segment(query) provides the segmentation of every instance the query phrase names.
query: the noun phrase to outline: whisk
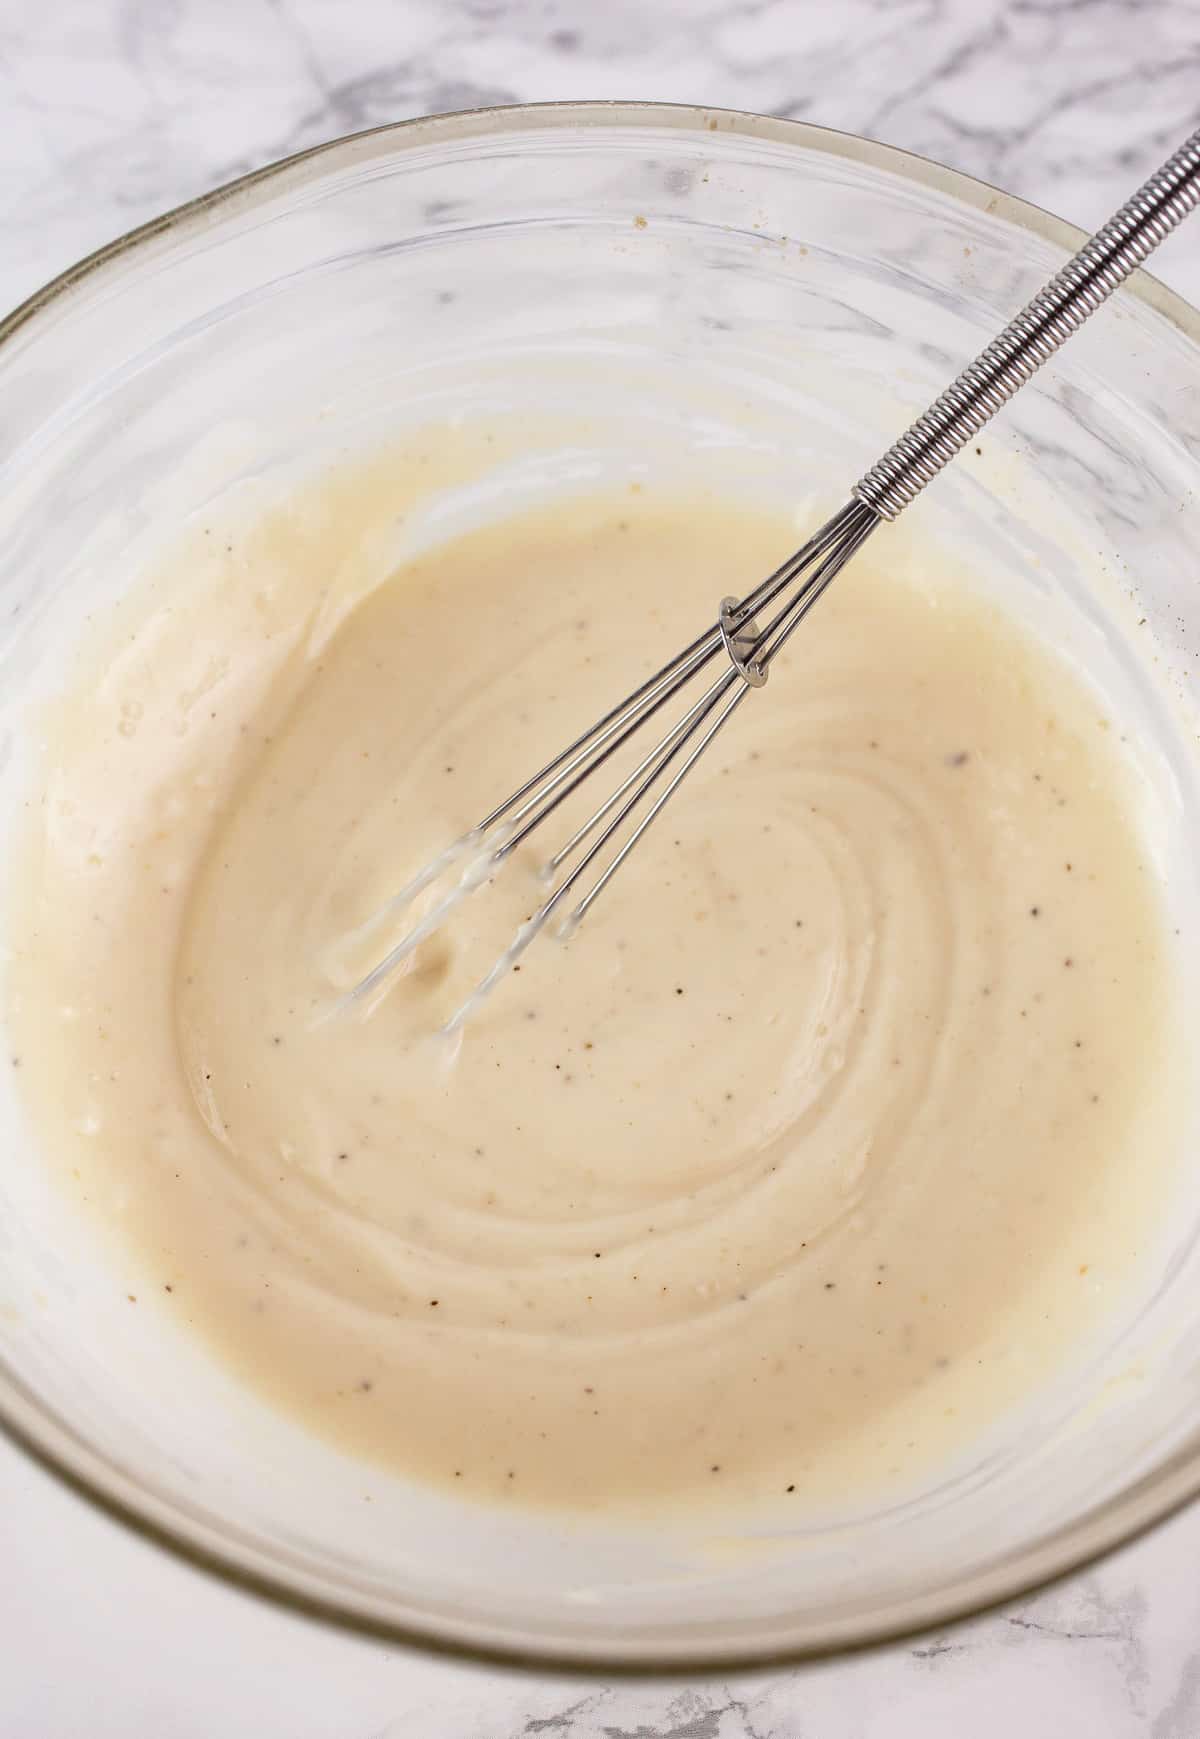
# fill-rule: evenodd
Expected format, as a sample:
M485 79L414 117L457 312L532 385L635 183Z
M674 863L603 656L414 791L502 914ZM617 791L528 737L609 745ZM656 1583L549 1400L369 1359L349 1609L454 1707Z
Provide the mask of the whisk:
M719 660L717 672L628 774L547 859L542 874L549 890L536 911L447 1026L456 1031L552 917L561 936L571 934L751 690L764 687L776 657L843 567L882 523L893 521L1200 201L1200 133L1198 129L1042 289L856 484L847 503L773 573L742 598L725 597L713 624L529 778L409 881L357 935L360 941L402 915L430 885L457 869L455 882L344 997L339 1007L368 1001L462 900L485 883L594 774Z

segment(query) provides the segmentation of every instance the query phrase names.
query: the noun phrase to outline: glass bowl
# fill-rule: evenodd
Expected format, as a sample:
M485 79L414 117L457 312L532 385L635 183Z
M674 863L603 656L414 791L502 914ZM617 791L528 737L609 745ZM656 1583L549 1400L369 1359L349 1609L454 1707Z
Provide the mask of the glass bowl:
M114 598L157 535L244 486L432 417L573 411L590 417L594 441L528 469L522 487L648 473L702 450L793 484L797 505L837 501L901 429L1078 244L1074 229L984 186L897 151L796 123L680 107L578 103L418 120L343 140L270 167L147 226L71 270L0 325L0 694L4 730L0 809L11 837L36 732L36 699L53 685L84 615ZM655 1663L748 1660L861 1642L963 1613L1068 1569L1166 1513L1200 1488L1200 1275L1195 1206L1183 1185L1142 1293L1070 1373L934 1491L823 1530L576 1524L554 1516L476 1509L349 1460L266 1407L155 1312L128 1310L119 1256L48 1180L7 1070L0 1082L0 1414L11 1434L105 1504L224 1571L341 1618L469 1647L584 1662ZM1140 274L914 510L937 535L1005 562L1020 603L1071 636L1115 619L1095 571L1131 597L1182 719L1200 611L1193 573L1200 536L1200 321L1180 300ZM1170 769L1174 823L1159 845L1173 899L1195 901L1196 771L1183 750Z

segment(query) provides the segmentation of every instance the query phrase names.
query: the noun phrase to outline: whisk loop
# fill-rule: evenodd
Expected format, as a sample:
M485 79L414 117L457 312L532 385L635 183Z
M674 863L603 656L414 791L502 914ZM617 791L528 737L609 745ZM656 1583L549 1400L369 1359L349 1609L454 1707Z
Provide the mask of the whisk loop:
M883 520L891 521L1200 201L1200 133L1199 129L1076 254L860 480L850 501L778 569L741 600L723 599L716 623L563 750L408 883L356 934L359 941L399 915L448 870L462 863L457 882L343 998L339 1008L368 1000L415 950L600 768L719 658L723 666L615 789L549 858L541 872L551 891L444 1030L459 1033L465 1020L550 921L562 938L570 935L751 689L765 686L774 659L836 575Z
M718 658L722 666L617 786L542 864L541 879L552 888L505 952L446 1025L448 1033L456 1030L552 919L559 939L568 938L750 690L764 686L773 660L836 574L880 521L877 513L861 502L851 501L771 575L742 600L725 598L715 623L514 791L475 826L428 863L354 935L357 944L398 917L432 884L461 864L456 881L341 1000L340 1009L367 1002L468 896L489 882L505 863L575 792L685 690L695 689L702 674ZM774 604L779 606L762 627L759 620Z

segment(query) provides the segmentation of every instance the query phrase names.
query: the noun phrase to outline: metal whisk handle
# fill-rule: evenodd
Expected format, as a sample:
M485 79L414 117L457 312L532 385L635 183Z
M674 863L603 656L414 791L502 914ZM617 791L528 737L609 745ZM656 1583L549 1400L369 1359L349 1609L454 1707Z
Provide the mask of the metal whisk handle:
M855 487L853 495L884 519L893 520L1188 214L1200 203L1200 133L1198 129L1072 258L892 446Z

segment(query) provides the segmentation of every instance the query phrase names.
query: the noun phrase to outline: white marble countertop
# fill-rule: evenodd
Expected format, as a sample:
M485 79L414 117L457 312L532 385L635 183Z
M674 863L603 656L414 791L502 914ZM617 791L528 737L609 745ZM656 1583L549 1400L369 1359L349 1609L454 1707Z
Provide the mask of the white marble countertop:
M0 307L11 305L84 252L164 209L255 165L339 133L432 110L523 100L612 96L685 100L794 115L905 145L1031 198L1090 228L1200 119L1200 15L1192 0L605 0L0 0ZM940 1634L830 1662L715 1679L588 1679L479 1666L341 1633L236 1591L123 1530L0 1440L0 1736L28 1739L535 1739L1012 1739L1200 1739L1200 1505L1057 1589ZM1164 247L1155 268L1175 288L1200 301L1200 230L1184 230Z

